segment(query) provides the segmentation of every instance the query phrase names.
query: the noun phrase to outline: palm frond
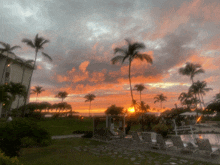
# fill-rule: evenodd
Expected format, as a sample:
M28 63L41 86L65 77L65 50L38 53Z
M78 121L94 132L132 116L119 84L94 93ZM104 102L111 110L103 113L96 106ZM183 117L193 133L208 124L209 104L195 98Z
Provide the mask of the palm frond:
M33 60L28 60L24 62L27 64L29 64L35 61Z
M115 48L114 50L114 54L119 53L123 54L121 55L126 55L127 53L126 49L120 48Z
M13 51L15 49L22 48L19 46L14 46L12 47L11 47L10 51Z
M117 56L111 59L112 64L116 64L118 62L122 62L123 63L124 56Z
M44 40L44 41L40 43L39 47L42 48L43 48L43 45L50 42L49 40Z
M44 56L50 60L51 62L52 60L52 58L47 54L43 52L42 51L43 56Z
M4 47L6 48L7 47L7 43L1 42L0 40L0 44Z
M153 61L150 55L146 54L136 54L135 58L139 58L141 60L145 60L149 63L152 64L153 62Z
M202 69L200 69L196 71L195 70L194 74L204 73L205 71Z
M143 44L145 43L141 43L135 42L137 43L132 44L132 49L135 50L145 49L147 47Z
M29 39L22 39L22 42L26 43L27 45L33 48L35 48L35 46L31 40Z

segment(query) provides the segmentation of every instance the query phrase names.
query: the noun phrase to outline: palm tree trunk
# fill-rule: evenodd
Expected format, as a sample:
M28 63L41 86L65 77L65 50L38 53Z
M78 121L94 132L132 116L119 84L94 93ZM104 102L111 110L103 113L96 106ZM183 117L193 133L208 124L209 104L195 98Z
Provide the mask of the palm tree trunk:
M27 95L28 96L30 86L32 77L33 75L33 73L36 63L37 56L38 50L37 48L35 51L35 59L33 69L31 73L31 74L28 86L27 91ZM27 97L26 96L24 104L24 112L22 116L24 116L24 114L26 110Z
M161 111L162 109L162 100L161 102Z
M90 116L90 112L91 106L91 102L90 100L89 112L89 118Z
M140 104L141 102L141 90L140 92Z
M129 76L130 88L132 100L132 103L134 99L133 98L132 88L131 83L130 73L131 65L131 57L129 60Z

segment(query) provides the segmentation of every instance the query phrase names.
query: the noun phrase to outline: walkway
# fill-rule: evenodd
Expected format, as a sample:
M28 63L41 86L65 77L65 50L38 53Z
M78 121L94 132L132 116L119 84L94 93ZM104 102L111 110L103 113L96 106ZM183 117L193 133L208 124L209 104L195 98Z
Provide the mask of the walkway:
M74 134L70 135L64 135L52 136L52 139L59 139L72 138L80 138L85 134Z

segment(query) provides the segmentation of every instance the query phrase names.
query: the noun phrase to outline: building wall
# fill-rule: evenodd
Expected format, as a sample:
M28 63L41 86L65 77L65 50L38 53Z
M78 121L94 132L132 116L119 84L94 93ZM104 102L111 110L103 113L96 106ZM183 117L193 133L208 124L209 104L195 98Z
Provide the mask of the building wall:
M27 90L28 87L30 78L31 78L32 69L31 68L20 64L16 64L12 63L9 67L11 68L9 69L8 67L9 71L10 69L9 82L20 83L21 83L23 71L23 67L25 67L24 75L22 85L25 85ZM17 95L16 98L14 102L12 104L11 109L17 108L17 106L21 106L24 105L24 98L22 97L19 98ZM6 59L6 58L5 54L1 55L0 53L0 79L2 76L4 67ZM6 112L2 109L2 105L0 105L0 118L2 113L3 114ZM11 59L15 59L15 55L9 55L9 62L10 60ZM6 79L4 74L3 83L1 84L4 84ZM27 104L29 100L29 95L27 98Z

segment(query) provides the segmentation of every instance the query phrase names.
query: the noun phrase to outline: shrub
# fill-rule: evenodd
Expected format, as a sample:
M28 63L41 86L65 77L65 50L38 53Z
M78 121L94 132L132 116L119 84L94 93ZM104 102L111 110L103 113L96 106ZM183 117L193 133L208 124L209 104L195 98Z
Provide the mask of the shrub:
M21 162L20 164L18 160L17 157L13 157L11 158L7 156L6 157L4 153L0 151L0 164L3 165L21 165Z
M37 145L36 141L31 137L23 137L21 140L21 146L25 148L32 147Z
M161 134L163 137L166 137L168 132L168 127L164 124L159 124L161 123L158 124L154 126L153 125L153 130L157 133Z
M0 128L0 140L0 147L4 153L8 156L12 157L15 156L19 156L19 152L22 146L25 147L29 147L36 144L37 145L41 145L41 143L45 143L42 141L45 140L51 141L51 137L47 131L42 128L38 126L36 122L22 118L20 119L14 119L14 120L10 122L5 124L5 126Z

